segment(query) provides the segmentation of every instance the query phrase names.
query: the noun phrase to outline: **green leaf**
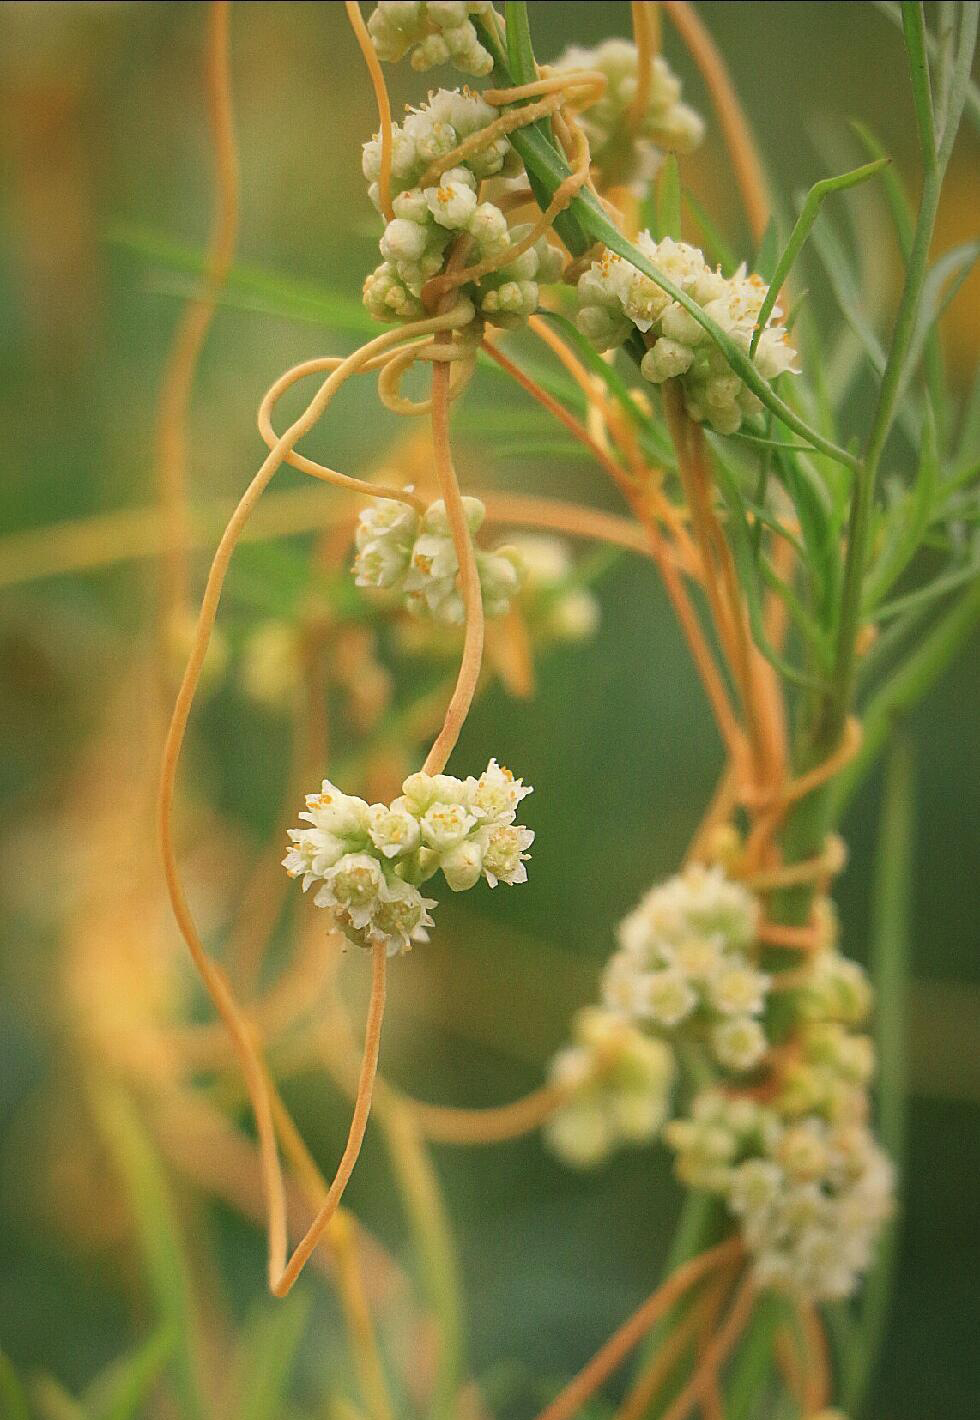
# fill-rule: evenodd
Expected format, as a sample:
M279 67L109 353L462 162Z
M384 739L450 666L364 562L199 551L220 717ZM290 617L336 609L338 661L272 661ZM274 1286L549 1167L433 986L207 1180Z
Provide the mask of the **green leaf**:
M732 1360L726 1390L725 1420L754 1420L761 1412L761 1400L766 1395L775 1364L774 1336L777 1330L788 1322L788 1310L785 1302L774 1293L761 1293L754 1306L750 1320Z
M199 1362L195 1332L195 1307L180 1234L176 1222L167 1184L152 1144L133 1105L122 1092L106 1087L95 1097L95 1105L106 1138L121 1173L136 1226L148 1281L159 1317L173 1339L170 1369L183 1420L205 1420L207 1411L199 1385Z
M899 386L899 400L921 359L926 343L948 307L971 272L980 254L980 241L971 241L959 245L943 255L928 272L924 280L915 328Z
M285 1301L264 1305L245 1330L239 1345L236 1420L279 1420L287 1403L289 1383L298 1351L308 1324L311 1308L311 1296L304 1292L294 1292Z
M144 1403L161 1374L174 1349L174 1335L165 1325L152 1334L149 1339L128 1355L111 1364L87 1390L84 1400L84 1408L87 1420L138 1420L144 1413Z
M768 291L762 305L750 347L750 355L754 355L756 348L778 298L780 291L808 237L823 203L830 194L848 189L868 180L889 163L890 159L884 157L837 176L820 180L811 187L789 239L773 270Z
M27 1396L11 1360L5 1353L0 1352L0 1420L31 1420Z
M863 604L866 615L875 609L914 556L929 524L938 488L939 466L934 418L927 404L923 420L919 469L911 490L890 512L887 523L887 534L883 550L868 575L864 593Z
M358 300L334 292L314 282L294 278L257 267L234 266L229 274L219 301L268 314L314 321L337 330L356 333L377 332L377 324ZM113 227L106 234L107 241L169 271L204 275L207 265L207 255L200 249L177 242L160 233L141 227L121 224ZM198 294L192 291L181 294Z
M924 586L912 592L884 604L877 613L877 619L881 622L930 605L935 601L947 595L980 575L980 554L976 554L968 565L957 568L932 580Z
M858 337L873 368L879 376L883 374L886 364L886 356L881 344L864 311L859 280L838 235L828 222L813 230L813 247L827 276L831 290L841 314L853 332Z
M656 202L658 237L669 237L676 241L681 241L681 191L678 162L675 154L670 153L665 158L657 179L656 190Z

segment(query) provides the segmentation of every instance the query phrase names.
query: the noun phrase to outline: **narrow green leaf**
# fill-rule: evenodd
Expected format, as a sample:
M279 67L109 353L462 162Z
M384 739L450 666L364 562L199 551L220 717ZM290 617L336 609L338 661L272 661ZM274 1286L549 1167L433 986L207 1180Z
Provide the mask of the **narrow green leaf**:
M656 191L656 203L658 234L660 238L669 236L676 241L681 241L681 191L678 162L675 154L670 153L665 158L657 178Z
M811 187L789 239L773 270L768 291L762 305L750 347L750 356L754 354L782 287L816 220L823 202L833 193L846 190L868 180L889 163L890 159L884 157L837 176L820 180Z
M298 279L256 267L234 266L229 274L221 300L226 304L234 303L269 314L315 321L338 330L358 333L377 330L377 324L358 300L332 291L314 282ZM108 242L167 270L180 273L203 274L208 263L203 250L174 241L162 234L142 227L120 224L109 229L105 236ZM251 306L243 304L247 300L254 302Z
M737 259L702 204L687 190L682 189L682 202L688 208L701 231L703 250L710 259L720 266L724 275L729 276L734 272L738 265Z
M830 223L823 223L812 232L812 248L816 253L826 274L841 315L859 339L874 370L880 377L886 368L885 351L864 310L860 282L847 255L844 245Z
M967 564L934 579L919 589L884 604L877 613L878 621L886 621L920 608L924 608L980 576L980 556L976 556Z
M768 222L757 250L753 258L753 270L767 281L771 281L776 267L778 248L778 230L775 215Z
M161 1374L174 1349L174 1336L168 1327L162 1327L152 1334L149 1339L127 1356L115 1362L101 1374L85 1394L84 1405L87 1420L138 1420L144 1413L144 1403Z
M911 490L891 511L888 518L888 532L882 552L867 576L863 601L865 613L870 614L909 564L919 546L930 519L938 489L939 465L934 417L927 404L923 420L919 469Z
M5 1353L0 1352L0 1420L30 1420L30 1411L26 1394L11 1360Z
M284 1302L265 1304L245 1331L239 1348L236 1420L279 1420L287 1404L289 1383L298 1351L308 1324L312 1299L307 1293L292 1293Z
M199 1385L199 1369L194 1320L195 1308L180 1235L173 1212L167 1184L152 1145L131 1102L122 1092L106 1087L96 1096L95 1104L107 1140L123 1178L139 1236L147 1278L159 1316L174 1340L170 1369L183 1420L205 1420L207 1411Z
M932 94L928 59L925 40L926 31L924 7L920 0L902 0L902 24L908 58L914 107L922 161L927 172L936 169L937 156Z
M750 1320L731 1362L729 1377L725 1387L725 1420L754 1420L762 1411L762 1403L767 1395L775 1364L774 1336L777 1330L788 1321L788 1313L785 1303L774 1293L762 1293L755 1303Z
M971 241L959 245L943 255L928 272L924 280L916 323L899 387L899 400L921 359L926 343L973 268L980 253L980 241Z

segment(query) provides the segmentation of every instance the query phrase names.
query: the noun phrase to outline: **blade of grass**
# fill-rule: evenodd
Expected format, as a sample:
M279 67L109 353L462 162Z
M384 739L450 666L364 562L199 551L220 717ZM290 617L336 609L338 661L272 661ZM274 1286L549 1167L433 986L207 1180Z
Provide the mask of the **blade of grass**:
M84 1404L87 1420L137 1420L145 1413L144 1404L173 1352L174 1337L169 1327L164 1326L153 1333L149 1339L127 1356L115 1362L102 1373L85 1394Z
M295 1292L285 1302L265 1305L242 1339L240 1349L236 1420L279 1420L287 1409L288 1387L298 1351L308 1324L311 1308L311 1296Z
M333 292L317 283L294 278L260 268L237 265L229 273L225 298L228 303L236 296L258 298L264 313L315 320L335 329L357 333L377 330L377 324L358 300ZM174 241L165 235L142 227L120 224L109 229L105 235L108 242L169 271L204 275L206 268L206 254L199 249Z
M154 1150L132 1103L120 1092L105 1086L95 1095L94 1104L106 1138L124 1182L138 1235L147 1278L159 1316L174 1337L170 1371L183 1420L206 1420L208 1411L201 1391L195 1325L195 1306L181 1239L165 1179Z

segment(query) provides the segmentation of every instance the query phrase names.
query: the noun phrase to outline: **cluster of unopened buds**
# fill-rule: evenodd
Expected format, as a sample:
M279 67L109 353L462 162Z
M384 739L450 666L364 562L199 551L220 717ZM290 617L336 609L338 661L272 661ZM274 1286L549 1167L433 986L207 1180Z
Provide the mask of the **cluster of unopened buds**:
M681 83L662 54L654 57L650 66L648 96L642 113L636 113L639 58L636 44L621 38L610 38L594 48L570 47L550 66L554 72L593 71L605 75L607 88L582 116L580 122L589 142L592 165L600 172L603 188L627 185L644 186L655 175L663 152L691 153L704 137L704 120L681 100Z
M492 55L480 43L473 18L490 14L492 7L491 0L420 0L380 0L368 20L368 30L379 57L384 61L397 62L408 53L413 68L423 71L450 62L461 72L475 76L486 76L493 67Z
M608 250L578 279L578 328L602 351L622 345L636 329L640 331L648 348L639 366L642 377L656 385L676 378L680 383L688 416L726 435L738 431L745 415L759 412L763 405L729 366L726 358L694 317L650 278ZM768 286L758 275L748 275L743 264L730 278L710 266L699 249L667 237L658 242L642 231L635 243L653 265L703 309L741 351L748 355ZM776 305L759 339L752 359L762 376L770 380L785 372L796 372L796 353L779 321L782 312Z
M518 803L533 790L492 759L479 779L414 773L403 782L402 795L389 804L370 804L324 781L321 791L306 797L306 810L298 816L309 826L288 831L291 845L282 863L290 875L301 879L304 891L318 882L315 905L329 909L339 930L353 943L369 948L383 943L389 956L405 952L415 943L426 941L434 900L423 897L420 887L440 870L452 891L469 890L483 877L492 888L499 882L515 884L527 881L526 861L534 832L515 822Z
M505 213L493 201L478 200L481 181L509 173L516 156L506 136L488 140L429 183L421 185L425 172L467 140L491 126L498 111L473 92L440 89L392 131L392 205L394 214L379 241L383 261L364 283L364 302L371 314L383 320L416 320L425 314L422 298L424 284L442 270L450 243L462 235L468 239L467 265L491 260L499 263L493 271L461 287L481 316L495 325L515 325L538 309L541 283L556 281L562 270L562 254L543 237L508 262L505 254L531 230L527 225L509 226ZM381 141L377 137L364 145L363 167L372 200L380 209Z
M434 501L421 516L411 505L382 497L361 512L355 536L356 554L353 569L357 586L386 590L403 598L406 609L446 626L462 625L465 613L463 597L458 585L459 564L443 500ZM523 581L523 564L518 550L504 545L492 551L475 550L485 613L491 617L507 612ZM485 518L485 507L479 499L464 496L463 505L469 532L475 534Z

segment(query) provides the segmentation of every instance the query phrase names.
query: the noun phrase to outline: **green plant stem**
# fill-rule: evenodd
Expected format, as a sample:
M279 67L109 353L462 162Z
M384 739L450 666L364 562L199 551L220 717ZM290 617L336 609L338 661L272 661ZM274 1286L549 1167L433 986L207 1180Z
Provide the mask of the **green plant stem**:
M878 1126L881 1138L901 1176L905 1150L907 1078L906 1024L908 988L911 972L910 929L914 823L914 779L912 755L908 741L899 736L889 756L880 833L874 871L871 920L871 963L877 1001L875 1032L878 1057ZM842 1379L842 1400L849 1414L857 1417L865 1402L888 1316L897 1241L892 1223L880 1243L878 1264L869 1277L860 1303L856 1324L845 1355L845 1373Z

